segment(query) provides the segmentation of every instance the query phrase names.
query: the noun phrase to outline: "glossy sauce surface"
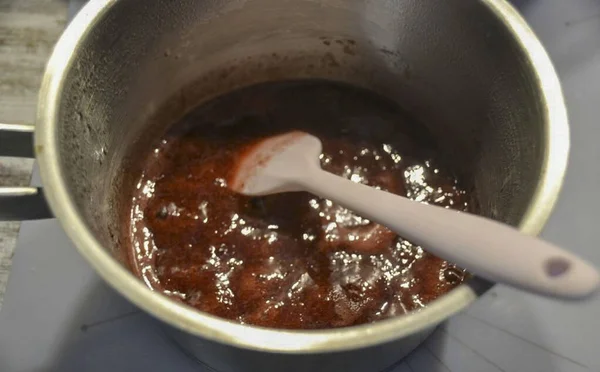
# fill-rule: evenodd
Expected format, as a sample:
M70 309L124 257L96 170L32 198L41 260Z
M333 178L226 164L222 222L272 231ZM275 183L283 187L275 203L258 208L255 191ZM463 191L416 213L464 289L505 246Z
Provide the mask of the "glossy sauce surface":
M323 141L322 168L335 174L417 200L460 210L469 210L471 198L437 159L435 147L426 132L396 105L368 91L332 83L313 81L263 84L229 94L201 106L170 130L136 165L139 176L131 186L130 203L122 241L126 241L132 268L150 287L205 312L244 323L276 328L305 329L340 327L370 322L416 310L457 285L464 279L464 271L428 253L382 226L371 222L332 202L306 193L293 193L251 198L234 193L226 186L231 170L247 146L258 139L297 128L317 136Z

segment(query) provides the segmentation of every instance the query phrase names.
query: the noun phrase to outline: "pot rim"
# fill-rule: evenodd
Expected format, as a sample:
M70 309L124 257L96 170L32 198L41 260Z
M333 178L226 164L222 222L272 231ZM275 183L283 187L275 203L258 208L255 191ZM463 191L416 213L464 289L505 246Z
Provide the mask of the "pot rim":
M463 309L494 284L476 278L456 288L417 312L368 324L338 329L314 330L279 330L243 325L198 311L151 290L110 255L87 227L68 191L60 164L56 128L63 85L78 46L90 31L118 0L90 0L70 24L56 45L46 68L40 91L35 133L35 146L46 196L53 211L65 231L80 252L102 278L121 294L142 309L170 325L194 335L210 340L243 348L270 352L293 353L315 353L339 351L368 347L397 339L431 328ZM569 133L567 113L558 77L543 46L518 12L505 0L479 0L500 20L518 43L536 74L545 116L545 151L541 175L531 202L519 225L520 230L535 235L541 231L557 200L566 170L569 147Z

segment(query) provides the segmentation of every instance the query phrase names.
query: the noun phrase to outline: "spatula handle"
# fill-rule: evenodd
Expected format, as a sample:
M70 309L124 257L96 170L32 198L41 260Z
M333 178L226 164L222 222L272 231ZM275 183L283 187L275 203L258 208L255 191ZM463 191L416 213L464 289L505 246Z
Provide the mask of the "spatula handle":
M302 188L338 203L373 221L386 226L406 239L420 245L426 250L486 279L507 284L539 294L566 299L581 299L589 296L597 290L600 280L599 272L588 263L568 252L552 244L522 233L507 225L478 216L418 202L345 179L316 168L310 176L298 181Z

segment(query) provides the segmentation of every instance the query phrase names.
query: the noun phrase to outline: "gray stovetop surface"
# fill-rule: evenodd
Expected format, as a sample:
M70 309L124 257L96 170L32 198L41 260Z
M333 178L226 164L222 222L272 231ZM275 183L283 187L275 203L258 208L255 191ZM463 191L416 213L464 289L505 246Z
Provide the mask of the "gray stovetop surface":
M0 372L32 371L124 371L137 370L160 371L167 370L190 371L206 370L187 358L172 344L163 337L157 324L108 288L75 251L55 220L23 223L3 309L0 313ZM561 372L600 371L599 345L600 341L600 297L583 304L560 303L525 294L502 286L498 286L474 305L439 328L427 342L394 368L393 372ZM571 160L564 191L543 235L546 239L568 247L600 266L600 250L597 243L597 212L600 208L600 199L597 194L600 184L600 173L598 169L600 128L596 123L600 113L600 3L596 0L521 0L515 1L549 50L561 77L570 114L572 137Z

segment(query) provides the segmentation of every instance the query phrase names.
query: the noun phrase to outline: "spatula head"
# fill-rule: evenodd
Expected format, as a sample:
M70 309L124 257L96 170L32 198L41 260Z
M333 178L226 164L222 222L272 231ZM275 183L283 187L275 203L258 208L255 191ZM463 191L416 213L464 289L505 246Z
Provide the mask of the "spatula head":
M286 192L301 191L297 181L310 176L311 171L320 167L319 159L322 149L322 144L318 138L304 132L294 131L260 140L249 148L247 152L242 155L235 167L229 181L229 186L232 190L246 195L257 196Z

